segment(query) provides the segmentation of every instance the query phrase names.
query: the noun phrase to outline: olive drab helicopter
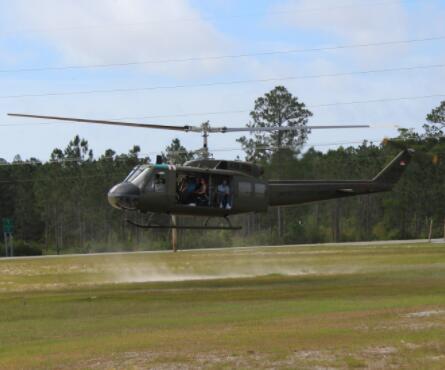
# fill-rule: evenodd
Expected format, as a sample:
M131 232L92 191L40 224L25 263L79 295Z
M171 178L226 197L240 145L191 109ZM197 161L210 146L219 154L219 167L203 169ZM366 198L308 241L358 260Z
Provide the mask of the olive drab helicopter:
M301 130L293 126L278 127L245 127L241 128L212 127L207 121L200 126L176 126L50 116L19 114L8 114L11 116L73 122L113 125L201 133L203 138L203 146L199 151L200 159L191 160L180 166L163 163L162 157L158 156L155 164L143 164L135 167L124 181L114 186L108 193L108 201L112 207L125 211L137 211L144 214L168 214L171 220L170 225L160 225L152 222L152 217L145 225L126 220L134 226L150 229L171 229L173 250L176 251L176 229L201 229L238 230L242 227L232 225L228 216L244 213L257 212L266 212L269 207L280 206L291 206L311 202L351 196L389 191L399 179L410 161L414 151L410 149L403 150L379 173L371 180L267 180L262 177L263 169L254 163L229 160L219 160L211 158L208 147L209 133L252 132ZM181 226L176 223L177 215L183 215L208 218L202 226ZM307 129L331 129L368 128L368 125L333 125L329 126L307 126ZM208 221L213 218L223 218L226 222L226 226L211 226Z

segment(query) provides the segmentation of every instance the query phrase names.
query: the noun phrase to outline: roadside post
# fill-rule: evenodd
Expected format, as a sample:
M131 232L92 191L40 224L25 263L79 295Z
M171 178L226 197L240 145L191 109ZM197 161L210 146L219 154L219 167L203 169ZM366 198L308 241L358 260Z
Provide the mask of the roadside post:
M444 218L444 223L443 228L444 226L443 230L444 234L443 235L444 241L445 239L445 220Z
M11 258L14 254L13 245L13 222L11 218L3 218L2 221L4 239L5 251L5 255L6 257L10 256Z
M431 216L429 227L429 230L428 239L430 243L432 239L433 223L433 219Z

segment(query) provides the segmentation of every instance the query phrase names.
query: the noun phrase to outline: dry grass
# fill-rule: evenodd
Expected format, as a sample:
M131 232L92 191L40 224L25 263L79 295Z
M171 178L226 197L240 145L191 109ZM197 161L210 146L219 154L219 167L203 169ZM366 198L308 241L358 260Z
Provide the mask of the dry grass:
M173 369L196 368L209 369L248 368L331 369L402 369L442 369L445 357L445 250L441 245L420 245L339 247L309 247L257 248L249 250L197 251L177 254L157 253L29 259L0 262L0 368L140 369L145 368Z

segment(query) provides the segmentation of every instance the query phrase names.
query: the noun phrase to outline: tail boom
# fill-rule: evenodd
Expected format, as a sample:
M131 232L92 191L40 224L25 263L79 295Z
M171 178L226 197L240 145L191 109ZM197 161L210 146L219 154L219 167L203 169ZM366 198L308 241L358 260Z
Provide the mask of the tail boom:
M269 204L272 206L289 206L316 201L347 197L351 196L383 192L391 190L401 177L405 169L408 165L414 152L412 149L406 149L398 154L384 169L371 180L278 180L269 182Z

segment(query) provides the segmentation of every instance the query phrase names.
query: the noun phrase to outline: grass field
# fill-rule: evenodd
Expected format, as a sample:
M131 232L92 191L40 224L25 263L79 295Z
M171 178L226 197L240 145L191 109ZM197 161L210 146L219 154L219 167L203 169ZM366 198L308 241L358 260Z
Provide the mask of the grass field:
M0 369L40 368L45 369L131 369L148 368L171 369L197 368L214 369L246 368L321 369L445 369L445 244L405 244L398 245L280 247L170 253L144 253L5 260L0 260Z

